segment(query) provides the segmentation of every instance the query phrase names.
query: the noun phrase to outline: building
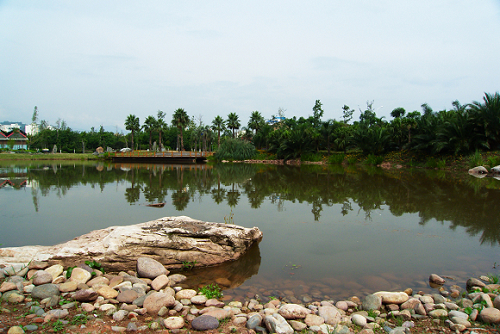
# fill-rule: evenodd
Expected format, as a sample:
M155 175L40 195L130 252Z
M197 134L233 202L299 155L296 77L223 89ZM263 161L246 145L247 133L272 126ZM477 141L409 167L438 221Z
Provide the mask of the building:
M28 138L25 132L21 130L13 130L9 132L2 131L0 133L0 148L6 148L16 150L22 149L27 150L28 146Z

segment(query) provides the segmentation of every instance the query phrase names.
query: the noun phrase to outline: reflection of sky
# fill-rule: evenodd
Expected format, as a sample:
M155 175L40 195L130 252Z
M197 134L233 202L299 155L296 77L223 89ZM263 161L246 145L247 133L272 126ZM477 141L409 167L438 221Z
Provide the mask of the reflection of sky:
M280 208L267 197L258 209L252 209L245 194L241 191L239 202L232 210L235 224L247 227L257 226L263 231L264 237L260 245L261 262L259 275L274 277L285 277L289 274L286 265L295 264L302 266L293 273L297 279L311 279L325 277L340 277L347 280L390 272L410 280L417 274L456 272L463 270L481 270L483 274L489 272L493 263L497 261L498 247L480 244L479 236L470 236L460 225L454 230L449 228L449 222L439 222L432 219L424 225L419 224L420 218L418 213L393 216L387 206L372 211L368 219L354 202L351 210L345 217L341 213L342 204L324 205L319 221L315 221L311 212L312 204L286 201ZM47 195L37 194L38 209L36 213L32 198L37 187L20 191L0 191L0 242L4 247L41 244L50 245L62 242L94 230L116 225L130 225L168 216L186 215L196 219L222 223L231 210L226 201L217 206L209 194L194 193L184 211L177 211L172 202L172 195L176 190L168 190L165 207L161 208L145 207L146 201L142 192L138 203L130 205L125 198L125 190L131 186L129 182L107 183L102 190L99 186L81 185L74 186L61 196L55 185ZM227 191L232 186L220 186Z

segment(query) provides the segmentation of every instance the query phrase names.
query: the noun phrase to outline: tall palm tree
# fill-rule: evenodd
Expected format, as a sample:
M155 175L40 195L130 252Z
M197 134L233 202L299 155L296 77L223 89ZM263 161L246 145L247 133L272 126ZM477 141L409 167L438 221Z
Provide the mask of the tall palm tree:
M472 113L481 135L487 143L488 147L496 149L497 145L500 141L500 96L498 92L494 94L485 93L483 99L484 103L474 101L470 106L470 110Z
M134 149L134 134L136 131L140 131L140 124L139 117L131 114L126 118L125 124L126 130L127 130L131 131L131 135L132 149Z
M156 130L159 134L159 147L161 151L162 143L162 134L165 129L167 124L164 122L165 114L163 111L159 110L158 110L157 114L156 125Z
M222 117L218 115L215 118L212 122L212 129L215 131L217 131L218 137L218 146L220 146L220 133L225 130L225 122Z
M253 111L250 117L248 124L248 128L254 130L255 130L255 135L263 126L265 121L259 111Z
M144 124L142 127L144 131L149 132L149 149L151 152L152 146L152 133L156 128L156 120L153 116L149 116L145 119Z
M238 115L237 114L233 112L228 115L227 126L230 129L232 129L233 139L235 136L235 130L239 129L241 124L240 124Z
M178 128L180 132L180 134L181 150L184 150L183 139L183 130L189 123L189 117L186 112L183 108L178 108L178 109L174 111L174 112L172 120L172 124Z

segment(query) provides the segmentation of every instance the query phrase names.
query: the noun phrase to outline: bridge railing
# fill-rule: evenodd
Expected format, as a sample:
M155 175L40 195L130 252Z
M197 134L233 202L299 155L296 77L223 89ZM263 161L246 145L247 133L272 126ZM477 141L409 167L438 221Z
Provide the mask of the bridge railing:
M205 157L212 156L214 152L201 151L203 152L183 151L166 151L162 152L140 151L133 151L129 152L116 152L112 155L116 157L145 158L157 157L174 158L184 158L182 157L190 158Z

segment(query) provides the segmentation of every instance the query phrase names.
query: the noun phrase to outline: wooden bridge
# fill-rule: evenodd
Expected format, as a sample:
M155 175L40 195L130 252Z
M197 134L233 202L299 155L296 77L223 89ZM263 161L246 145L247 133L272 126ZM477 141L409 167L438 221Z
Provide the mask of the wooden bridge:
M165 163L179 163L190 164L198 162L202 162L208 158L206 157L213 155L213 152L201 151L203 152L181 151L167 151L161 152L139 151L134 151L123 153L122 152L112 153L111 157L113 162L137 162L142 163L142 162Z

